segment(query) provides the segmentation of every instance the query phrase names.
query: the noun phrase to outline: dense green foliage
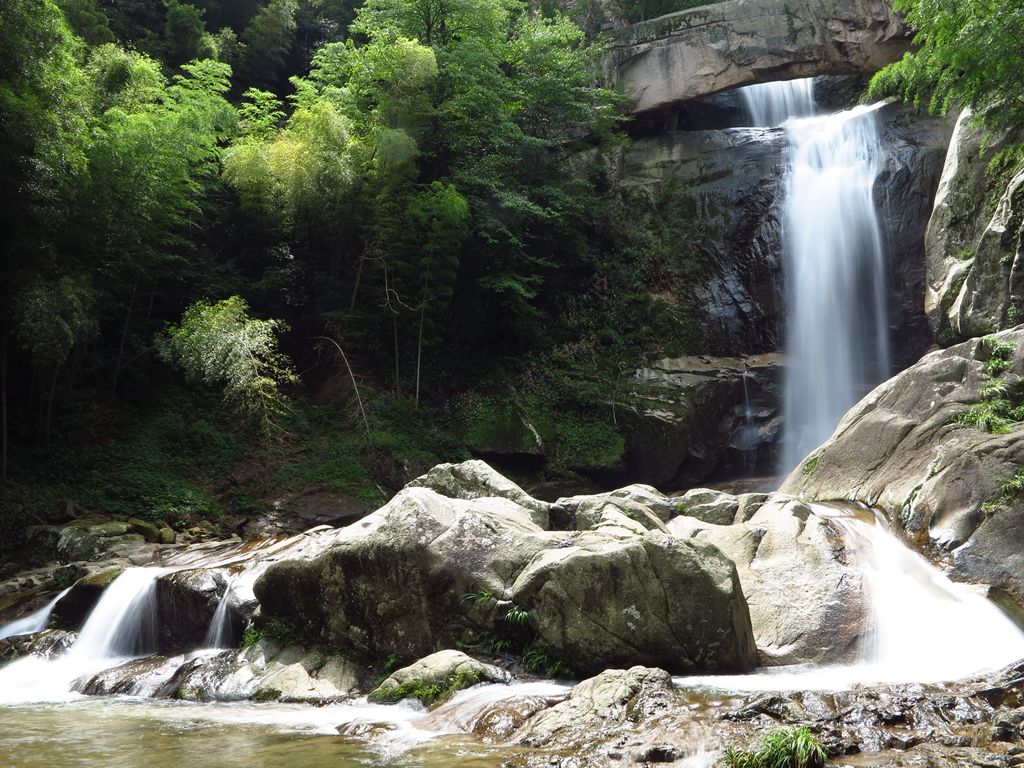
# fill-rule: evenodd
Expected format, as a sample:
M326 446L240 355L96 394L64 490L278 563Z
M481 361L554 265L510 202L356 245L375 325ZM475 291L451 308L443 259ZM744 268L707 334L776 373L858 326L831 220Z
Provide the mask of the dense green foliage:
M90 511L179 522L262 511L271 496L310 488L345 493L373 504L434 462L488 452L497 423L538 425L548 472L597 474L620 467L624 453L614 402L624 367L665 338L678 353L693 340L690 307L653 298L652 283L685 287L698 262L677 243L690 241L693 201L683 189L650 202L615 187L613 169L624 99L595 81L603 43L553 7L534 8L519 0L144 0L130 3L89 0L12 0L0 16L0 378L3 515L12 527L47 520L62 498ZM161 428L198 440L188 457L206 457L213 474L160 445ZM224 407L190 422L190 411L209 408L219 394ZM245 467L243 484L226 481L233 468Z
M1024 9L1019 3L984 0L894 0L893 7L905 15L906 22L916 31L915 40L918 48L884 69L873 78L869 91L871 99L893 93L917 104L926 104L931 113L943 113L955 108L969 107L992 128L999 129L1021 125L1024 120L1024 58L1021 54L1020 42L1024 37Z

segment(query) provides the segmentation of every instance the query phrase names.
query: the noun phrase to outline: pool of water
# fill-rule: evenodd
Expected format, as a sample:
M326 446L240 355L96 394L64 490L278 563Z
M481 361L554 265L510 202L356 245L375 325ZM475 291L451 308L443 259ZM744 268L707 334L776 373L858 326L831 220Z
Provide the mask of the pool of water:
M139 768L182 768L195 764L225 768L355 768L359 766L400 766L404 768L496 768L518 752L515 747L486 745L470 735L422 732L397 706L390 722L354 721L344 705L316 707L269 704L204 704L117 698L91 698L57 704L2 706L0 712L0 766L7 768ZM340 724L346 734L336 732Z

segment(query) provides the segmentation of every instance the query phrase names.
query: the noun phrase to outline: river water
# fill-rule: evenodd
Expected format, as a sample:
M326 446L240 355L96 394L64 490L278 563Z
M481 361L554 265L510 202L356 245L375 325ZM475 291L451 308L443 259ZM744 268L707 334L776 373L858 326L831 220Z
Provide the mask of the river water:
M513 748L490 747L468 736L449 735L418 743L413 738L398 747L390 738L378 739L373 747L365 737L338 735L334 728L346 716L335 707L315 708L306 706L213 704L121 699L102 697L50 705L18 706L0 708L0 764L6 768L183 768L192 764L218 768L355 768L359 766L400 766L404 768L494 768L517 753Z

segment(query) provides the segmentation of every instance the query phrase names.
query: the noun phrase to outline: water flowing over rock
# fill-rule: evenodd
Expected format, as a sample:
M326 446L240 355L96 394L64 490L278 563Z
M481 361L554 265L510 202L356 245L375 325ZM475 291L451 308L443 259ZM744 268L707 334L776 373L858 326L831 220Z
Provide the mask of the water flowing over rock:
M984 153L981 148L986 138L984 129L974 124L971 112L966 110L958 119L946 159L933 213L926 236L927 270L926 313L937 339L947 344L1010 327L1024 319L1024 289L1020 276L1022 255L1020 250L1022 195L1024 172L1016 172L993 188L987 168L996 153L1019 143L1021 135L1019 131L989 138Z
M897 14L882 0L799 0L783 3L772 0L733 0L667 15L620 31L610 62L614 70L614 80L635 99L635 111L643 112L747 84L820 75L870 73L901 57L911 47L908 32Z
M745 359L737 358L689 357L660 360L635 372L618 416L627 444L627 465L630 476L643 482L662 483L678 486L699 482L716 472L742 472L773 465L780 426L780 381L782 377L782 361L780 355L757 355Z
M539 647L574 669L593 670L635 659L676 669L744 670L754 666L755 652L746 607L733 565L712 546L676 540L658 531L617 529L613 532L590 530L569 534L541 529L533 520L533 512L504 498L451 499L426 488L408 487L379 511L349 528L335 547L312 561L285 562L271 567L255 586L263 616L286 620L318 642L341 643L371 654L420 657L441 645L450 647L480 632L517 631L508 618L516 608ZM651 515L650 525L661 526L656 516Z
M1024 463L1024 423L1008 421L1004 433L986 431L983 426L955 422L972 408L992 408L992 397L1014 399L1013 384L1024 371L1024 327L996 334L995 339L1012 346L1008 370L1000 375L1012 385L1010 393L994 394L984 389L993 382L985 366L993 357L993 344L978 338L925 356L920 362L876 388L844 416L832 437L786 479L781 490L809 500L853 499L885 511L891 523L956 578L985 583L1008 590L1019 601L1024 600L1024 541L1021 534L1022 498L1003 489L1005 484L1018 475Z
M886 259L873 191L882 159L874 108L860 107L831 115L790 119L784 125L790 148L784 205L783 246L786 262L786 295L788 312L782 467L788 470L829 435L841 416L865 390L887 376L890 362L888 321L886 315ZM812 95L809 89L798 92L792 84L781 83L764 86L782 106ZM805 103L798 106L802 113L814 112L813 104Z

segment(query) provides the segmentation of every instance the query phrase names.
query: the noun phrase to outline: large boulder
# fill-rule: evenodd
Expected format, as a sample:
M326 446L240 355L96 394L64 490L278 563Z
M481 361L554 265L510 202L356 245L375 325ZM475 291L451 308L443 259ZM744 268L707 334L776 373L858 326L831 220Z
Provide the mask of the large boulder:
M345 530L334 547L312 560L285 561L271 566L255 585L263 619L275 618L289 623L312 641L343 645L372 655L417 658L484 634L511 635L520 645L532 641L554 659L582 671L642 658L682 672L696 669L743 670L753 667L755 655L746 607L733 564L711 546L678 541L659 531L601 533L593 530L569 534L544 530L534 522L535 512L502 497L452 499L427 488L408 487L377 512Z
M1014 478L1020 478L1024 461L1024 423L1014 420L1009 410L1020 404L1017 381L1024 372L1024 326L994 335L999 347L987 339L976 339L925 356L921 361L878 387L846 414L831 438L788 477L780 490L808 500L855 500L885 511L892 524L957 578L985 582L1009 590L1019 601L1024 600L1024 497L1015 490ZM1000 409L1006 409L1010 417L993 432L984 427ZM1008 385L1002 392L991 390L993 382ZM1008 365L1011 369L993 377L1000 367Z
M533 559L517 578L512 591L515 604L529 607L531 626L536 630L538 643L581 673L593 673L609 667L635 663L660 666L681 674L703 669L715 672L750 671L757 663L749 613L733 563L712 545L680 539L657 531L612 541L597 533L581 534L568 546L546 550Z
M907 28L885 0L764 0L729 0L667 15L629 27L619 33L610 60L615 81L635 99L635 111L644 112L747 84L821 75L871 73L900 58L911 46Z
M990 137L967 110L958 120L950 143L934 208L926 235L927 274L926 313L937 339L947 344L1012 326L1024 319L1024 287L1021 283L1021 211L1024 204L1024 172L1020 171L993 182L988 167L996 153L1018 144L1023 136L1020 131Z
M768 666L805 663L837 663L855 660L869 617L859 570L844 561L842 538L827 520L814 514L807 505L776 493L761 502L746 522L720 524L687 516L675 517L668 525L674 535L713 543L736 564L741 585L749 607L754 636L762 665ZM740 510L741 498L720 494L716 507Z
M530 512L532 522L543 528L547 528L550 505L533 497L513 482L496 471L482 460L469 460L456 464L450 463L437 465L423 475L411 481L407 486L428 488L443 496L454 499L506 498Z

